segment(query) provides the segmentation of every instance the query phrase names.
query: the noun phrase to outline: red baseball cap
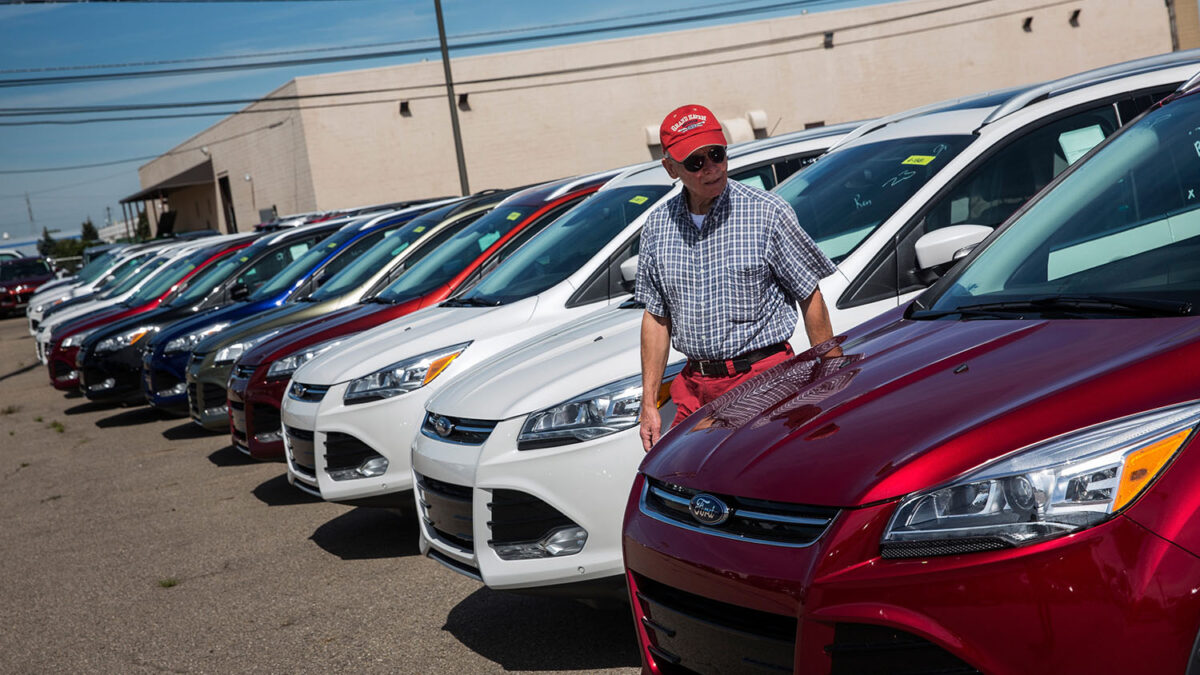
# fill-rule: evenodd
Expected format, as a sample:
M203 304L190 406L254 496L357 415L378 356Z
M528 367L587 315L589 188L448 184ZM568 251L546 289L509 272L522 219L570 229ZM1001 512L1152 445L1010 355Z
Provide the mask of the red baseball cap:
M727 142L717 117L706 107L692 104L680 107L668 114L660 126L660 142L664 152L677 161L683 161L698 148L713 145L726 146Z

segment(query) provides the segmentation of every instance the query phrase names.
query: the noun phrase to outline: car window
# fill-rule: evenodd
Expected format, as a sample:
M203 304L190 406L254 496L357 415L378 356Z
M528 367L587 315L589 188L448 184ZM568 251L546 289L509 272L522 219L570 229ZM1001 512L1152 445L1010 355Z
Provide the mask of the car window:
M950 310L965 304L1018 301L1051 297L1074 296L1182 302L1200 307L1200 268L1194 263L1200 255L1200 97L1192 94L1151 113L1110 144L1039 201L977 257L932 304L935 310Z
M18 260L20 259L0 265L0 281L6 281L29 277L42 276L52 274L46 263L40 259Z
M238 275L236 283L243 284L252 291L259 289L285 268L305 253L320 240L315 237L290 244L269 253Z

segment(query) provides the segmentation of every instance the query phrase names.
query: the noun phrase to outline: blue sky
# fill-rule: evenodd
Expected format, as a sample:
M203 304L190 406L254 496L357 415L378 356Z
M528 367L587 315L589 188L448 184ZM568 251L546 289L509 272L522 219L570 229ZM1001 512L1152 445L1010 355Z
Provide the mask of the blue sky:
M437 40L433 0L331 0L311 2L93 3L0 6L0 81L19 78L122 71L118 68L78 70L80 66L139 63L414 40ZM67 235L77 234L85 217L103 227L109 206L114 220L122 218L118 200L141 189L136 170L145 160L94 168L47 172L24 172L29 169L85 165L158 155L222 119L218 116L74 125L0 126L0 173L0 198L0 232L17 241L39 236L44 226ZM835 9L896 0L690 0L609 0L605 2L553 2L529 0L442 0L449 42L470 40L473 33L527 29L573 22L593 22L571 28L594 28L699 15L708 12L740 10L734 17L503 47L498 49L526 49L574 40L601 39ZM261 97L297 76L381 66L422 59L416 56L295 67L38 86L0 87L0 109L42 106L115 105ZM0 117L0 122L25 121L30 117ZM433 45L437 42L424 42L380 49ZM472 55L472 51L458 50L451 57ZM766 13L755 9L786 4ZM36 119L71 119L74 115Z

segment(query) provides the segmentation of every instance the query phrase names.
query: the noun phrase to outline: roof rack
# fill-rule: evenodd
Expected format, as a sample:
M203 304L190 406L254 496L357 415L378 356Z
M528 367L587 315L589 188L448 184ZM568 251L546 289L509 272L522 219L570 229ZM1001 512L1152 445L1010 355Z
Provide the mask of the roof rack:
M1082 87L1094 85L1115 79L1191 63L1200 64L1200 48L1184 51L1167 53L1111 65L1079 73L1031 87L1018 94L992 112L980 126L985 126L1013 113L1035 102L1076 90Z

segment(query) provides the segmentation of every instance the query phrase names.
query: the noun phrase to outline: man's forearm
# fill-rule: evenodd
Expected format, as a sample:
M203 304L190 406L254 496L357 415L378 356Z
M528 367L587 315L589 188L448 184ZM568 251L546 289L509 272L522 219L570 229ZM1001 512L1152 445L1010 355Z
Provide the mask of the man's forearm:
M833 338L833 332L827 307L819 288L816 288L808 298L801 302L801 311L806 333L811 346L816 346ZM828 356L841 356L840 347L835 347L824 355Z
M661 386L670 347L670 322L668 318L656 316L648 312L644 312L641 330L641 356L643 395L643 406L656 401L658 391Z

